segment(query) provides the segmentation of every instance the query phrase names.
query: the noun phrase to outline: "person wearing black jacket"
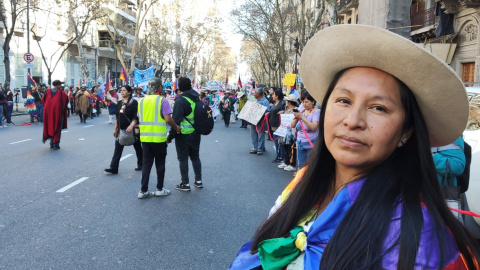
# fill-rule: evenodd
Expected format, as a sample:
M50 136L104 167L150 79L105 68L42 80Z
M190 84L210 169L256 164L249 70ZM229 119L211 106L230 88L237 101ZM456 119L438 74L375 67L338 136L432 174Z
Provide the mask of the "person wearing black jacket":
M191 80L182 76L178 81L178 87L175 91L179 96L175 101L172 117L175 123L181 126L181 133L177 134L176 130L171 129L167 138L167 143L171 143L174 138L175 140L175 145L180 167L181 179L181 183L174 188L183 191L190 191L188 171L188 157L191 160L195 175L195 179L194 186L198 188L203 188L202 178L201 162L199 156L200 143L201 139L201 135L193 130L192 123L187 122L186 117L192 114L192 107L188 99L194 102L199 99L199 94L191 88Z

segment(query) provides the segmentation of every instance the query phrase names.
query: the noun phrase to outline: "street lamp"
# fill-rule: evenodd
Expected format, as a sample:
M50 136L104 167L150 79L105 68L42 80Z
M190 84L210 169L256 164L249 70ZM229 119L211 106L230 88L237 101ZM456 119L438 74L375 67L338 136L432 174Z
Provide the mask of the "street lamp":
M115 61L115 87L117 87L117 73L116 75L117 71L117 52L116 45L120 44L119 43L119 40L117 36L115 36L115 41L114 39L115 45L114 45Z

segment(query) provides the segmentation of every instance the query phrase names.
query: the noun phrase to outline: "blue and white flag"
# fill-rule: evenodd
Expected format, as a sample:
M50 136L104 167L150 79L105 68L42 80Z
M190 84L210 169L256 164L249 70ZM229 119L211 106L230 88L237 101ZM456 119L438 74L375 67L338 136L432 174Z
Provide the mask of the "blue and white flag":
M148 85L148 81L152 78L154 77L154 68L153 66L145 70L140 70L136 68L135 67L134 74L134 84L137 86L141 86Z

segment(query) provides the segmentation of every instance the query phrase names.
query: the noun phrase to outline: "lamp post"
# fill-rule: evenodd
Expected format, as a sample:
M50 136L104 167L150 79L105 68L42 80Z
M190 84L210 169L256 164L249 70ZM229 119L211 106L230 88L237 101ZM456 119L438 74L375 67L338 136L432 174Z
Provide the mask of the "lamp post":
M297 65L298 60L297 55L298 55L299 47L298 37L297 36L294 44L295 50L295 74L298 74ZM295 89L297 89L297 84L295 79Z
M116 75L117 71L117 52L116 45L120 44L119 43L118 37L116 35L115 37L115 41L114 39L115 45L114 45L115 61L115 87L117 87L117 73Z

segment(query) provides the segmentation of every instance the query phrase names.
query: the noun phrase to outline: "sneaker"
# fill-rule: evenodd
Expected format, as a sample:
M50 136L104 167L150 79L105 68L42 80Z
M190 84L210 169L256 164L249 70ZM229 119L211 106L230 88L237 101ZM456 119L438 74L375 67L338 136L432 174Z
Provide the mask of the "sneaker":
M256 155L257 154L258 155L262 155L264 153L261 151L257 151Z
M199 188L203 188L203 186L202 181L195 181L194 184L195 187Z
M286 163L280 163L282 164L278 165L278 168L282 169L288 166L289 165L284 164Z
M154 193L154 196L158 196L157 197L169 195L171 193L170 190L163 188L161 190L157 189Z
M155 196L155 193L154 192L150 192L148 191L144 192L140 191L138 194L138 198L140 199L147 198Z
M138 171L142 171L142 166L138 166L133 170Z
M290 165L287 166L283 169L286 171L296 171L296 168Z
M189 184L185 184L181 183L182 184L176 185L175 189L183 191L190 191L191 189Z
M251 149L250 152L250 154L257 154L257 150L253 149Z
M108 168L104 170L107 174L118 174L118 170L110 169L112 168Z

